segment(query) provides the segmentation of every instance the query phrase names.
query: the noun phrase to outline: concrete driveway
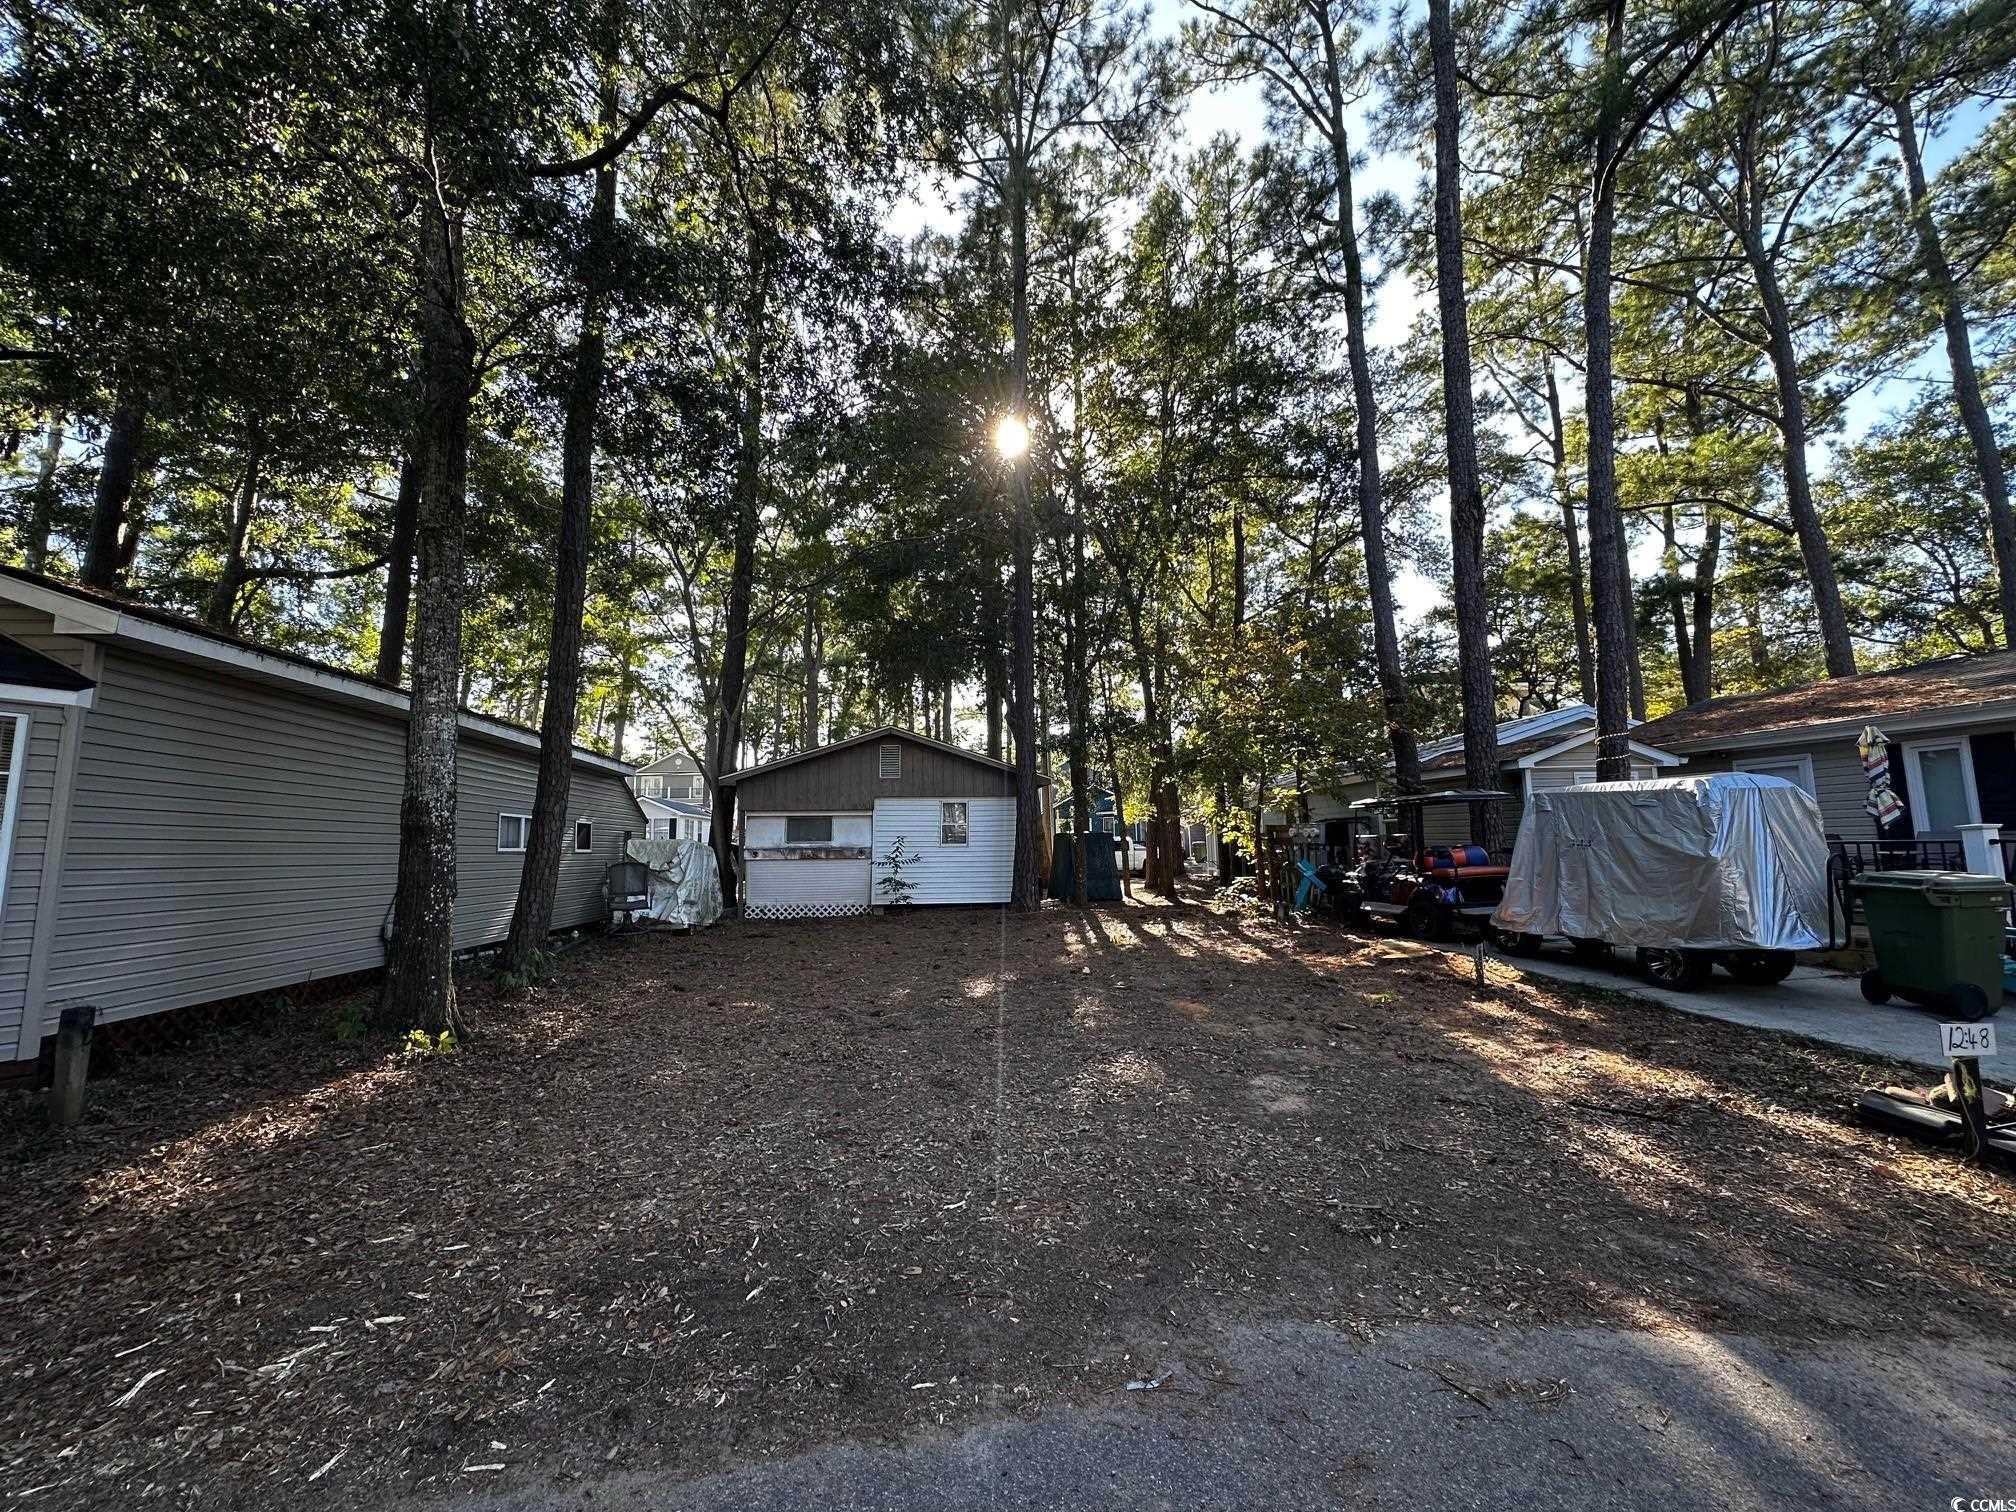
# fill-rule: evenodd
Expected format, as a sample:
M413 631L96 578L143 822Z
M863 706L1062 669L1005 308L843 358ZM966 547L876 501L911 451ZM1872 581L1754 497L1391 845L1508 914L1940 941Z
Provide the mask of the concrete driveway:
M1629 956L1619 953L1613 965L1585 966L1552 948L1533 959L1516 959L1493 952L1494 962L1523 974L1630 992L1690 1014L1794 1034L1927 1066L1946 1067L1938 1042L1938 1015L1906 1005L1871 1006L1862 998L1856 976L1801 965L1782 983L1771 986L1744 986L1718 970L1704 989L1690 993L1656 987L1636 972Z

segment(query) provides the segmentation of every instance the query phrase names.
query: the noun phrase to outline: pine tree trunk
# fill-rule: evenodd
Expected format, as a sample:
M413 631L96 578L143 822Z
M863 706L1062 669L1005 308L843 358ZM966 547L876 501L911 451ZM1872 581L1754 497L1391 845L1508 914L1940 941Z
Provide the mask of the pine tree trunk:
M248 426L243 480L228 524L225 557L203 616L204 623L227 632L234 627L238 599L246 580L245 546L256 507L263 458L260 428L256 422Z
M579 335L563 424L560 521L554 563L554 599L545 674L538 774L529 835L512 922L500 963L503 972L524 977L550 933L561 864L573 841L569 810L581 675L582 637L593 517L595 444L606 366L606 265L616 220L617 170L612 161L596 171L587 240ZM605 135L616 126L617 101L613 79L605 68L600 122Z
M1040 906L1040 859L1034 577L1034 530L1030 480L1031 456L1027 449L1013 464L1012 581L1010 680L1015 742L1016 822L1011 898L1015 908L1032 911ZM1010 401L1011 412L1026 424L1029 419L1029 330L1028 171L1022 142L1013 146L1008 181L1011 258L1013 366Z
M1409 794L1421 790L1418 744L1413 731L1409 692L1401 659L1391 571L1387 555L1378 448L1378 413L1370 366L1363 271L1356 231L1350 143L1344 122L1345 99L1341 60L1326 18L1321 27L1325 53L1329 143L1336 180L1338 243L1344 270L1347 360L1350 372L1355 423L1357 488L1363 551L1373 623L1375 663L1398 791Z
M812 750L819 744L823 642L819 597L816 592L807 595L807 608L802 639L802 663L803 681L800 726L800 750Z
M403 684L417 526L423 477L418 445L411 447L400 468L388 555L387 574L376 669L377 681L394 686Z
M623 642L618 655L617 672L617 688L612 720L611 739L612 757L619 762L624 760L631 709L633 668L628 625L623 626Z
M117 586L125 556L124 542L128 509L134 495L146 417L137 396L122 390L108 424L95 495L93 512L80 579L85 586L108 590Z
M755 232L749 235L749 291L743 309L745 344L732 559L724 626L722 661L709 757L713 784L713 844L719 868L725 907L735 907L740 884L734 870L733 833L734 790L718 780L737 768L742 735L741 723L747 688L747 664L755 553L760 521L763 462L763 420L766 396L767 322L769 279L766 255Z
M1910 213L1920 253L1921 267L1940 315L1952 375L1954 400L1974 453L1990 525L1990 538L1997 568L1998 600L2004 647L2016 647L2016 514L2012 514L2007 477L1994 427L1981 390L1963 295L1946 257L1931 203L1909 95L1892 101L1893 118L1910 198Z
M38 574L46 571L57 501L57 478L66 439L65 415L60 410L51 412L35 483L31 491L25 531L24 560L27 570Z
M1593 708L1596 701L1596 678L1581 536L1576 517L1573 489L1569 474L1564 416L1552 359L1545 364L1545 388L1550 417L1549 439L1555 490L1561 514L1569 581L1571 608L1577 658L1579 701Z
M1631 610L1621 517L1616 494L1611 288L1615 213L1615 176L1620 127L1614 80L1623 67L1624 2L1609 0L1602 67L1613 79L1599 106L1593 157L1591 212L1585 255L1584 297L1585 379L1590 579L1597 668L1597 777L1604 782L1629 778Z
M1712 506L1705 506L1703 521L1703 542L1696 559L1693 592L1693 638L1691 663L1684 668L1686 696L1690 704L1712 697L1714 660L1713 635L1716 577L1722 526L1719 512Z
M1786 501L1813 596L1828 677L1855 676L1856 656L1828 544L1813 497L1808 470L1806 409L1789 309L1759 228L1746 222L1740 236L1759 293L1769 337L1769 353L1778 397Z
M414 646L393 941L376 1017L384 1027L463 1032L453 977L454 908L457 891L456 811L459 692L465 670L461 642L465 590L465 512L470 412L475 386L475 340L465 318L460 226L443 207L432 203L418 212L424 478L416 527L418 563Z
M1499 782L1495 685L1491 657L1484 568L1485 511L1477 457L1471 357L1461 229L1461 172L1457 56L1449 0L1427 0L1436 107L1434 216L1454 588L1462 701L1466 784L1476 790L1494 790ZM1471 804L1472 837L1489 851L1500 847L1498 802Z

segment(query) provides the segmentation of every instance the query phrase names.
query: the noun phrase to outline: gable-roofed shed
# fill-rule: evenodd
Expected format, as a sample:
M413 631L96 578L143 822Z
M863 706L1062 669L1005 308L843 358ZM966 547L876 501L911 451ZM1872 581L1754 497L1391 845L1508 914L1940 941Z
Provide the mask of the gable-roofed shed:
M895 869L892 859L899 841L910 860L900 868L914 903L1004 903L1011 895L1015 829L1015 771L1010 764L899 729L884 728L732 774L722 780L737 792L745 883L744 912L749 917L802 917L861 913L894 900L884 883Z

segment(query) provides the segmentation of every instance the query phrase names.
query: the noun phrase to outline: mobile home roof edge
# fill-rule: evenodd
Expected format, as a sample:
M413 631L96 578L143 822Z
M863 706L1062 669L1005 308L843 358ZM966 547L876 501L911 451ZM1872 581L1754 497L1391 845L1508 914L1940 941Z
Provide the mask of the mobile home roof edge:
M57 634L107 638L167 656L201 662L294 687L306 694L377 706L402 716L410 710L410 694L404 689L293 653L263 647L150 607L134 605L109 594L75 587L15 568L0 566L0 600L53 615ZM465 731L506 744L537 749L539 732L465 708L458 711L458 723ZM572 757L579 764L631 777L634 766L576 745Z

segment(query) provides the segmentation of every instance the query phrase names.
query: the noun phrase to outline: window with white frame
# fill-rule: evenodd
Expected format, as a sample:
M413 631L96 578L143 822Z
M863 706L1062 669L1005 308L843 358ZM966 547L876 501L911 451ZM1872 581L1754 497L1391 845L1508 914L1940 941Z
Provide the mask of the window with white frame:
M1760 757L1736 759L1733 764L1735 770L1756 775L1777 777L1802 787L1809 795L1817 797L1813 765L1809 755L1801 753L1787 756Z
M0 908L4 908L6 876L11 869L13 840L20 800L21 779L29 736L30 716L24 715L0 715Z
M833 840L833 818L829 815L816 816L787 816L786 821L786 844L800 844L829 843Z
M879 778L883 780L896 780L901 778L902 749L899 743L885 743L879 747Z
M1964 737L1906 743L1904 753L1914 830L1920 835L1953 834L1961 825L1979 822L1980 810L1971 753Z
M964 845L968 843L968 802L961 800L941 802L941 845Z
M655 774L643 776L640 780L642 787L642 796L655 798L663 796L664 788L664 780L662 776Z
M500 813L498 817L497 834L497 848L499 853L521 853L526 850L529 833L530 818L526 814Z
M592 820L578 819L574 827L574 849L576 853L591 853L594 848Z

